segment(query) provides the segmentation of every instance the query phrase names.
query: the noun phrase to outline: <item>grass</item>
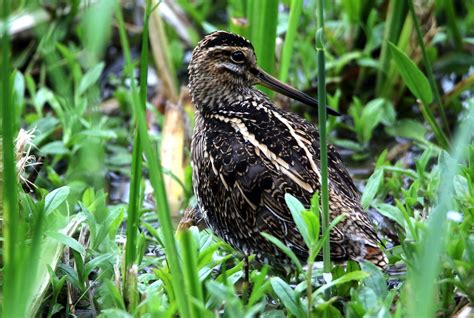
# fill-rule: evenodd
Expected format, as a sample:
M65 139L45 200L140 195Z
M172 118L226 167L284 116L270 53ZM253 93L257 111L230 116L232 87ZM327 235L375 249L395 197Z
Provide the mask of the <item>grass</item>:
M329 205L328 182L328 157L326 133L326 121L327 117L326 110L326 95L325 66L325 57L323 37L324 31L324 2L321 0L318 3L318 25L319 27L316 34L316 42L318 66L318 116L320 140L320 159L321 187L321 211L322 209L321 222L322 226L321 229L323 234L328 227L329 221ZM331 269L330 250L329 240L326 240L323 246L323 254L324 272L329 273Z
M292 0L291 5L287 29L283 47L282 49L280 67L280 81L286 82L288 78L288 74L290 66L292 53L293 53L293 48L295 44L295 37L298 25L298 20L301 14L303 6L303 0Z
M154 191L154 196L157 207L157 213L161 224L160 228L163 233L164 245L171 272L171 277L173 289L175 294L178 312L184 317L189 317L189 304L186 303L186 294L183 283L184 283L181 265L178 257L176 244L173 231L163 178L160 161L156 151L152 145L148 135L144 112L145 108L145 101L142 97L140 104L139 94L132 78L132 92L134 116L137 121L138 136L143 142L143 149L149 163L150 180ZM117 15L121 32L121 42L124 52L129 52L127 39L123 20L121 15L121 11L118 8ZM142 47L143 51L141 62L144 65L142 70L146 69L148 59L147 52L147 32L145 31L142 39L143 43ZM126 55L126 67L132 70L132 65L130 53ZM148 22L151 11L151 6L148 1L145 21ZM142 96L146 96L146 76L145 81L141 83ZM141 153L135 154L141 158ZM146 23L144 28L147 29ZM141 73L146 75L146 72Z
M15 270L15 264L18 264L22 257L21 250L17 248L17 244L23 244L23 233L18 215L17 200L18 196L17 189L17 182L16 169L14 153L14 129L13 125L14 121L11 81L10 50L10 38L7 32L7 27L2 28L2 73L3 75L1 88L2 104L1 111L2 127L2 176L3 183L2 194L2 214L4 226L2 233L3 239L3 247L2 254L4 262L3 275L4 282L3 284L4 288L2 308L4 313L13 316L23 315L24 309L20 306L14 306L14 303L19 296L23 302L28 295L20 294L22 287L20 271ZM5 0L2 4L2 19L4 22L9 15L9 8L8 4Z
M454 193L454 185L458 167L465 157L467 153L463 150L472 142L472 133L470 130L470 126L474 119L474 108L471 107L464 120L459 126L453 145L451 156L445 153L440 159L440 164L443 171L440 176L443 181L439 186L438 195L438 201L430 215L427 225L427 229L419 250L417 257L418 262L416 268L413 267L409 268L408 277L410 286L413 288L414 294L411 298L409 311L411 316L418 317L432 317L438 308L437 302L433 301L435 294L439 288L435 282L441 267L438 262L433 262L433 259L440 259L444 248L447 232L447 214L454 208L452 200Z
M435 98L441 117L444 126L449 135L450 128L445 113L443 104L440 97L439 91L434 79L431 63L427 55L423 38L417 16L414 7L413 2L410 0L408 3L409 11L414 22L418 43L420 47L422 52L423 62L427 71L431 90Z
M2 2L1 41L1 221L1 307L3 317L88 315L106 317L342 317L382 316L387 317L451 317L474 306L474 245L471 237L474 219L474 148L471 127L474 120L470 59L450 57L469 54L472 38L474 6L469 3L450 4L438 2L421 10L410 1L390 1L386 7L375 1L346 1L322 8L328 1L259 1L237 0L212 5L204 1L177 1L180 10L175 17L165 3L146 2L146 7L126 8L111 0L94 3L76 1L67 11L54 4L49 7ZM184 188L181 209L194 205L188 144L183 151L185 172L163 169L163 126L170 114L163 105L166 101L176 103L185 120L176 124L192 129L193 110L184 91L187 56L198 38L212 29L232 29L253 40L260 67L312 95L318 92L319 110L302 108L272 95L278 103L319 124L322 192L313 198L310 210L288 194L285 200L310 252L307 260L302 261L276 237L264 236L288 255L295 265L289 272L251 262L250 275L251 290L244 285L242 256L207 230L194 227L175 235L176 222L168 204L172 196L163 179L169 176ZM361 191L362 206L374 217L391 266L406 266L407 274L397 278L364 262L330 263L329 231L346 216L333 219L328 215L327 145L335 143ZM5 33L4 20L23 14L30 15L35 24L31 32ZM32 148L18 146L19 127L33 132ZM345 114L340 118L326 118L326 104ZM26 155L41 157L42 165L31 166L34 160ZM162 16L158 23L151 18L159 9ZM430 28L429 20L436 19L437 29ZM164 84L154 81L154 69ZM38 16L46 17L47 23L34 20ZM316 260L318 255L324 255L322 264Z
M247 1L248 17L250 28L250 40L256 45L255 50L259 64L264 70L273 75L275 72L275 60L267 58L268 56L272 56L275 51L277 26L278 22L278 0L263 0L261 1ZM260 87L258 88L270 96L273 96L273 91L264 87Z

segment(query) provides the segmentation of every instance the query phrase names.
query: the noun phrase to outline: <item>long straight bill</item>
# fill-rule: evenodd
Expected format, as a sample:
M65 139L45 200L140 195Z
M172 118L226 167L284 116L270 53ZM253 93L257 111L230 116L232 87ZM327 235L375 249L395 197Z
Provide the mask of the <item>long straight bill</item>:
M268 88L284 95L300 102L309 106L317 107L318 105L317 100L302 92L282 82L260 69L256 69L254 73L260 81L259 85L260 84ZM330 107L326 107L328 114L335 116L340 116L340 113Z

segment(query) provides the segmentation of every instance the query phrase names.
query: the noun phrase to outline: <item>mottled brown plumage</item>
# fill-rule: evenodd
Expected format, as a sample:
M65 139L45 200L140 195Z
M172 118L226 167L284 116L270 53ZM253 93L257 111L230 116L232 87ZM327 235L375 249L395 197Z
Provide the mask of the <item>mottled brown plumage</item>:
M189 67L190 87L193 103L197 109L196 120L192 142L193 185L198 204L196 210L187 212L187 225L192 218L201 219L221 238L246 255L256 254L258 260L281 264L286 259L280 250L262 236L263 231L278 238L303 260L307 258L307 250L283 197L289 192L308 207L314 191L320 191L319 150L319 134L316 127L297 115L274 106L268 97L253 87L257 83L262 84L304 103L314 105L315 101L310 97L276 80L258 68L254 51L250 42L235 34L219 31L208 35L195 47ZM332 259L336 261L367 259L381 266L385 263L385 257L379 246L380 242L360 204L360 196L336 150L329 145L329 189L330 219L344 213L348 215L332 232L330 238ZM337 114L334 110L328 109L329 114Z

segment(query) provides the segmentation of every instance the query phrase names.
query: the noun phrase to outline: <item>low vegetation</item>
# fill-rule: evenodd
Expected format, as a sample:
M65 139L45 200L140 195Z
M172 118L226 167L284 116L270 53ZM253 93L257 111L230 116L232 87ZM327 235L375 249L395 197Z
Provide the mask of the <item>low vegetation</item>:
M2 0L0 20L1 44L0 196L1 206L1 307L4 317L289 317L467 317L474 314L474 93L474 3L467 1L312 0L144 1L16 1ZM253 42L260 65L268 72L316 97L318 78L325 75L327 104L345 115L326 119L327 142L337 147L361 191L362 205L373 219L391 265L385 273L369 263L322 264L315 259L326 241L327 229L320 225L318 198L308 212L289 194L286 201L311 253L307 263L299 262L278 239L265 235L291 257L295 264L284 273L268 265L250 261L250 286L244 281L243 256L202 227L175 232L184 209L195 205L192 188L189 146L194 112L186 86L190 52L202 35L220 28L241 34ZM276 103L318 123L317 111L272 94ZM318 63L317 52L326 60Z

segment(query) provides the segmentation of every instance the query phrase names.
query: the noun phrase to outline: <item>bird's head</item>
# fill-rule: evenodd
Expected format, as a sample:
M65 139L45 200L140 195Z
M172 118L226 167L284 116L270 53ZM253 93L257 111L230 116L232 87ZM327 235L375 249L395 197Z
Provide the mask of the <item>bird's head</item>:
M229 102L233 98L246 91L256 84L260 84L280 93L310 106L317 106L317 101L304 93L278 80L258 67L253 45L247 40L239 35L223 31L216 31L204 37L195 48L188 68L189 74L189 84L192 97L198 109L224 98L231 98L223 102ZM337 111L327 108L329 114L340 115Z

